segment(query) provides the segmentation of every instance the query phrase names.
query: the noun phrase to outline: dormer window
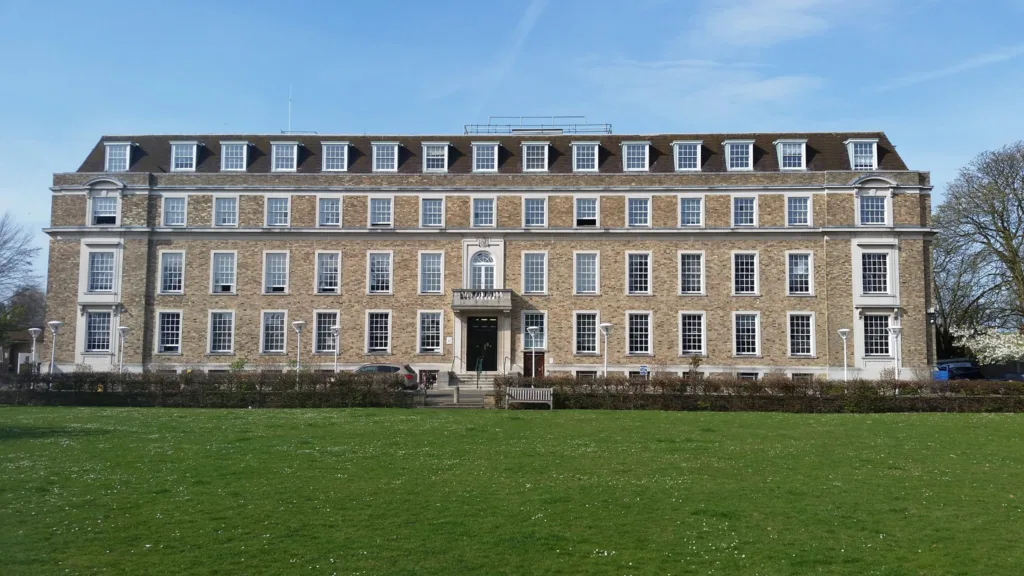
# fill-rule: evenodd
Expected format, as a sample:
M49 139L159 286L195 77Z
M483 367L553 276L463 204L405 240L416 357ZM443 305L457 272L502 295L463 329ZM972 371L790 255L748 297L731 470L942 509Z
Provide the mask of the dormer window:
M473 153L473 172L498 172L498 150L499 144L495 142L486 142L484 143L472 143Z
M598 162L599 144L595 142L572 142L573 160L573 172L598 172Z
M753 140L736 140L734 141L725 141L724 143L726 154L726 166L728 171L746 171L753 170Z
M322 142L323 162L322 171L347 171L347 162L348 158L347 154L348 142Z
M297 169L297 154L298 142L271 142L272 160L272 172L295 172Z
M624 171L645 171L649 170L649 142L622 142L623 167Z
M702 141L678 141L672 143L674 149L675 171L701 171L701 155Z
M171 171L194 171L196 166L196 158L197 142L171 142Z
M526 142L522 144L523 152L523 172L542 172L548 170L548 142Z
M377 143L372 143L373 165L373 172L397 172L398 152L399 144L395 142L379 142Z
M845 142L849 153L852 170L859 171L868 171L877 170L877 139L850 139Z
M440 173L444 173L448 171L448 153L449 143L422 143L423 165L423 172Z
M780 170L806 170L806 140L778 140L774 142L776 149L776 153Z
M221 171L235 171L244 172L247 168L247 159L248 143L243 141L237 142L221 142Z
M131 144L127 142L109 142L105 144L105 172L127 172L130 164L130 152Z

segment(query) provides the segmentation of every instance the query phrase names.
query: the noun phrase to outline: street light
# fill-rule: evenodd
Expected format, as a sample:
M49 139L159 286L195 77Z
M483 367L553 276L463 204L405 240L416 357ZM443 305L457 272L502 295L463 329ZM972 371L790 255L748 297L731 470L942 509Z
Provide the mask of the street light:
M333 336L334 340L334 371L336 375L338 371L338 359L340 344L339 338L340 330L339 326L336 325L331 328L331 332Z
M850 333L850 329L846 328L841 328L843 329L838 329L838 333L841 338L843 342L844 362L843 361L844 373L844 382L848 382L848 371L847 348L847 341Z
M608 360L607 352L608 342L608 336L611 328L613 324L609 322L604 322L599 324L603 335L604 345L603 349L604 363L604 377L607 378Z
M119 353L119 373L123 373L124 347L125 338L130 330L130 328L126 326L119 326L118 330L120 334Z
M538 326L530 326L526 328L530 336L531 342L531 363L532 373L531 378L535 379L536 375L535 352L536 354L536 336L540 329Z
M297 334L297 347L296 380L298 381L301 368L301 335L302 331L305 326L305 321L297 320L292 322L292 325Z
M60 329L63 325L63 322L54 320L47 323L52 333L51 352L51 358L49 372L52 375L55 369L55 354L57 335Z
M35 369L37 362L37 354L36 349L38 336L42 333L42 329L38 328L29 328L28 332L32 338L32 344L31 353L33 369Z
M899 350L899 339L902 331L901 327L889 327L888 330L893 339L893 343L894 351L893 355L894 359L894 373L895 379L900 380Z

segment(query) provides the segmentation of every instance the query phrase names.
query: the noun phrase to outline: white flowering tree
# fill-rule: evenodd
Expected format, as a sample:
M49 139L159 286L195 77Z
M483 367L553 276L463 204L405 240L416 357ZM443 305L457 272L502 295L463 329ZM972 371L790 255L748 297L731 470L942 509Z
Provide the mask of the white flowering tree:
M993 328L970 329L966 328L955 328L951 331L955 339L956 345L970 349L981 364L993 364L1017 361L1024 359L1024 335L1018 332L1001 331Z

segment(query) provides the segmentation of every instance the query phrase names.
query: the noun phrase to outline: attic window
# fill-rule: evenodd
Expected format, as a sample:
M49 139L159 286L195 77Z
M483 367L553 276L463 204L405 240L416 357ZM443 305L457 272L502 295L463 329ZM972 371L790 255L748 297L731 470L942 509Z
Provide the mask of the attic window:
M777 140L775 142L778 165L780 170L802 170L806 169L806 140Z
M753 170L753 141L725 141L724 143L726 154L726 166L729 171L745 171Z
M851 139L844 142L847 146L850 157L851 169L858 171L869 171L877 169L877 139Z
M647 171L649 168L649 142L622 142L623 166L624 171Z
M294 172L297 168L297 154L298 142L271 142L272 160L272 171L277 172Z
M348 142L322 142L323 152L323 171L347 171L347 152Z
M548 171L548 143L528 142L522 144L523 150L523 172L544 171Z
M373 172L396 172L398 159L398 143L388 142L390 143L372 143L373 159Z
M423 172L443 173L448 171L448 143L422 143L423 153Z
M196 158L197 142L171 142L171 171L195 171L196 165Z
M673 142L675 161L675 170L680 171L700 171L701 167L701 153L702 141L679 141Z
M130 163L130 150L131 144L126 142L109 142L104 144L105 148L105 172L123 172L127 171Z
M221 147L221 171L245 171L247 166L247 156L248 142L222 142Z

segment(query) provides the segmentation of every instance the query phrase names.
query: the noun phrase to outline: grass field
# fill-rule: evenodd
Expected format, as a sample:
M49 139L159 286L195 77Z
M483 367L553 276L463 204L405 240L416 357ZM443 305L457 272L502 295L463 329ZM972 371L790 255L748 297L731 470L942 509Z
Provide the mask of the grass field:
M1021 574L1024 570L1024 417L1016 415L816 415L558 411L298 410L250 411L65 408L0 408L0 573L7 574L711 574L735 575L886 574Z

